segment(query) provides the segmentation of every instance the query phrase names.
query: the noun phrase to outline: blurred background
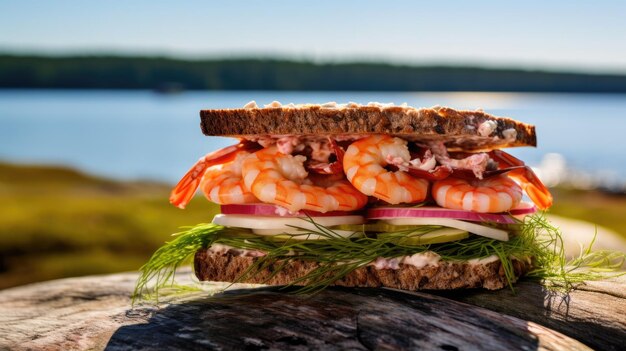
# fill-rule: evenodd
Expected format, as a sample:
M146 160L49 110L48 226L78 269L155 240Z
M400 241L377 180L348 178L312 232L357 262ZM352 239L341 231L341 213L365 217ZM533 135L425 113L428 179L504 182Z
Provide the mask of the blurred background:
M204 108L240 107L252 99L263 105L275 100L283 103L366 102L373 101L403 103L418 107L444 105L462 109L478 109L537 125L539 148L518 148L510 152L531 164L555 193L555 205L550 212L569 238L587 241L598 230L602 245L623 250L626 237L626 29L626 3L618 1L528 1L516 5L495 1L388 2L362 1L269 1L259 2L147 1L120 2L39 1L24 0L0 2L0 288L54 278L137 269L178 227L210 221L216 208L202 199L195 199L184 212L167 204L169 189L200 156L233 140L205 137L200 133L198 111Z

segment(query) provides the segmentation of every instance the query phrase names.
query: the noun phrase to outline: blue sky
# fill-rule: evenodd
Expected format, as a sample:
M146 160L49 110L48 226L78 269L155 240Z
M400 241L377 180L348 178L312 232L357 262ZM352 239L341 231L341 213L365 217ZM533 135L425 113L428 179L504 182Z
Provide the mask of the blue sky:
M256 56L280 55L292 58L325 61L348 60L382 60L416 64L463 64L619 72L626 73L626 1L540 1L528 0L514 4L502 1L311 1L97 1L46 1L16 0L0 2L0 51L62 53L118 53L160 55L197 58L251 55Z

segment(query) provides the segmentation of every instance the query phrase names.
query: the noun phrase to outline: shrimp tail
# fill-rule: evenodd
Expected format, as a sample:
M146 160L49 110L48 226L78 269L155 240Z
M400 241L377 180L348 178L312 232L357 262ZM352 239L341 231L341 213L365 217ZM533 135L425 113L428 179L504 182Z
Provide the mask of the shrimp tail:
M525 166L525 163L521 160L508 153L501 150L493 150L488 153L491 158L498 162L498 168L503 169L511 167L521 166Z
M334 153L335 153L336 159L333 163L330 164L330 174L343 174L343 160L345 153L344 149L337 144L336 141L331 138L328 138L329 142Z
M453 172L453 168L446 166L438 166L432 170L429 171L420 169L416 167L408 166L408 173L415 177L433 181L447 179Z
M499 163L499 169L503 169L516 167L516 168L507 173L510 177L519 181L520 181L522 188L533 202L539 209L545 210L552 206L553 198L549 190L541 181L531 168L522 161L511 155L501 150L494 150L490 152L490 156Z
M519 180L522 184L523 189L539 209L544 210L552 206L553 198L550 192L544 184L539 179L529 166L524 168L507 173L511 178Z
M209 167L229 162L233 160L240 151L251 151L259 148L258 144L246 141L242 141L238 144L229 146L210 153L204 156L197 161L181 179L173 189L169 199L170 203L179 208L184 209L185 207L194 196L196 191L199 186L203 176Z
M337 174L344 174L343 165L343 159L345 152L343 148L336 143L336 141L329 137L329 143L336 157L335 161L331 163L308 164L307 169L315 173L320 174L326 175Z

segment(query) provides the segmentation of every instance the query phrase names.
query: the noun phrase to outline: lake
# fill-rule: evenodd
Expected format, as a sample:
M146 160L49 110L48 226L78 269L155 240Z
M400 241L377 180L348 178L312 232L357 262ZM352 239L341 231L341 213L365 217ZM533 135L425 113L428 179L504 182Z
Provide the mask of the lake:
M626 180L626 95L594 94L476 93L350 92L314 92L204 91L165 95L147 91L8 90L0 90L0 161L69 165L90 173L120 179L146 179L170 182L176 182L196 160L207 152L232 143L232 139L203 136L200 130L198 110L208 108L240 107L252 99L263 105L277 100L283 103L321 103L329 101L366 103L370 101L404 103L418 107L440 105L463 109L482 109L495 115L506 116L537 125L538 148L516 148L509 151L532 165L538 165L546 154L555 153L562 154L570 168L601 176L606 182Z

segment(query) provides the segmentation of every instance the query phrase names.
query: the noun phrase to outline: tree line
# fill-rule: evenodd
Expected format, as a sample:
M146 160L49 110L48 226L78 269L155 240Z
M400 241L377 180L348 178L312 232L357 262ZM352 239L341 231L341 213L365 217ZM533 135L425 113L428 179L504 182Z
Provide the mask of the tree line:
M581 73L451 66L416 66L381 63L318 63L277 59L223 59L191 60L151 57L96 56L78 56L56 57L0 54L0 88L52 88L75 89L159 89L212 90L283 90L356 91L508 91L531 92L626 92L626 75Z

